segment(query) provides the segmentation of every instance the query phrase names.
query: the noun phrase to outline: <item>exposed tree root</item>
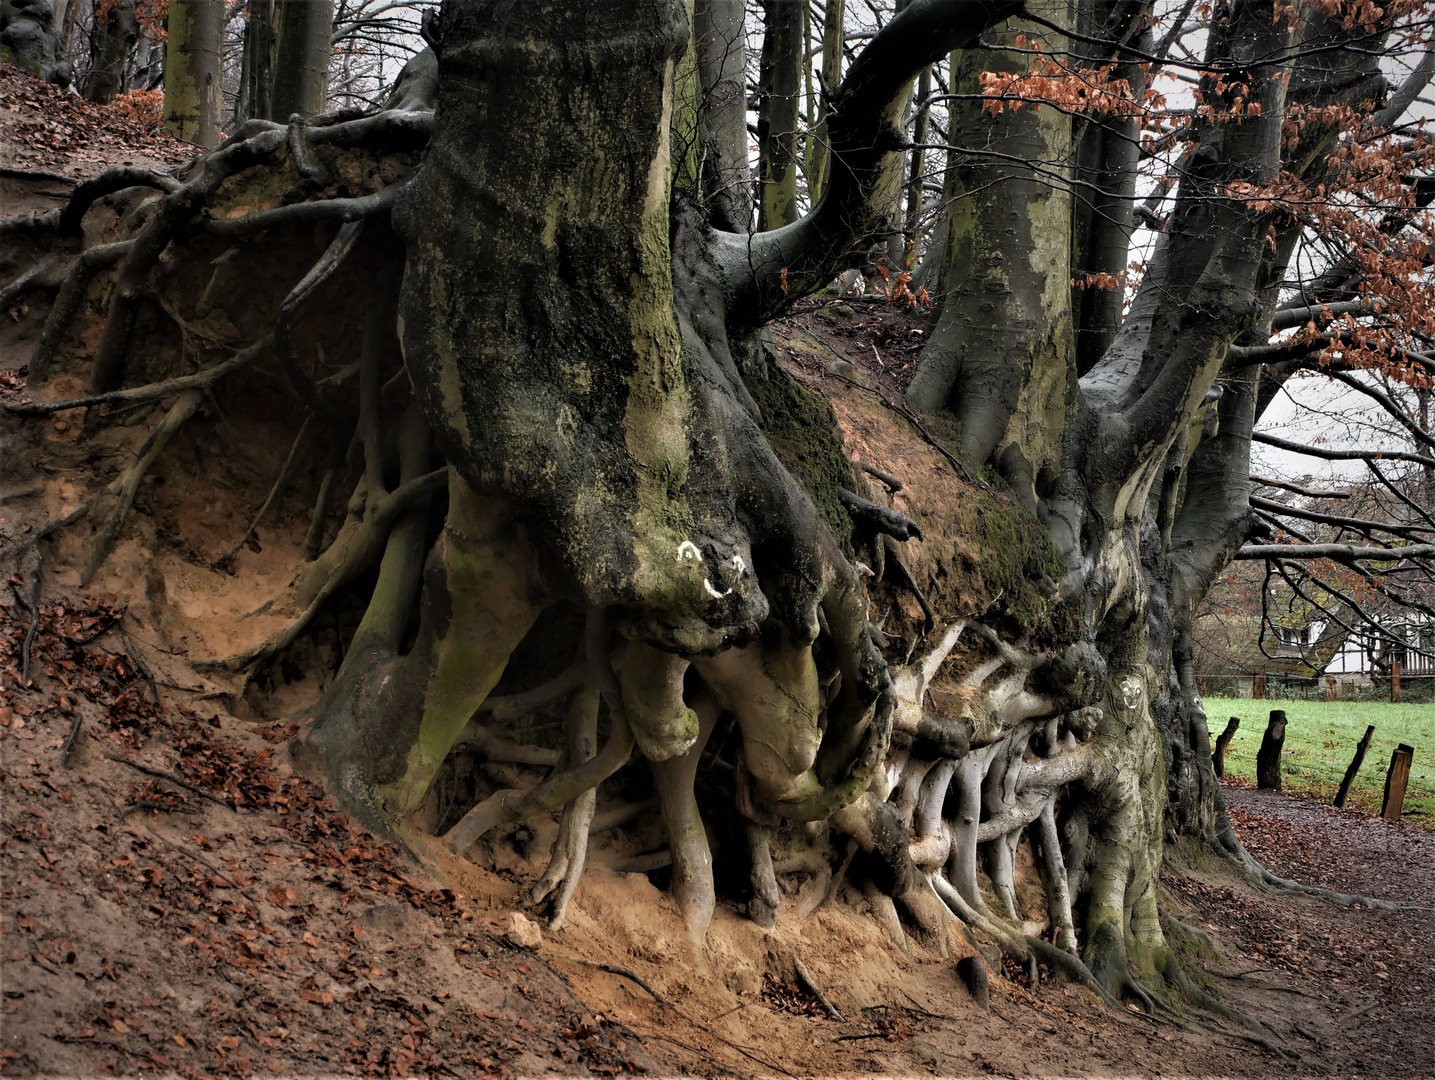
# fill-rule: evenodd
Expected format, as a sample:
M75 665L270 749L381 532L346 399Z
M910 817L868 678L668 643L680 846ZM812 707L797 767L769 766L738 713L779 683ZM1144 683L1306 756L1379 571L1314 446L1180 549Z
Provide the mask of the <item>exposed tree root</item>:
M597 794L595 786L580 793L565 805L559 832L548 868L528 894L528 902L536 906L553 893L549 930L557 930L563 926L569 900L576 889L584 867ZM584 685L573 693L568 705L567 728L567 759L571 765L581 765L592 759L596 751L599 699L596 687Z
M303 633L331 596L356 575L374 564L381 555L393 524L407 510L443 490L448 481L448 467L442 467L403 484L377 502L364 519L361 528L346 544L313 600L294 618L259 644L241 653L202 665L233 671L240 671L274 655L294 642Z
M1435 911L1435 906L1385 900L1354 894L1346 894L1323 888L1301 884L1274 874L1247 852L1228 825L1222 838L1230 852L1250 879L1257 884L1274 890L1304 895L1326 900L1344 907L1365 907L1372 910L1389 911Z
M245 531L233 546L212 563L213 568L222 568L230 566L232 561L256 533L259 525L268 513L282 498L287 486L291 482L310 440L314 424L313 414L309 414L304 421L274 483L264 501L254 515Z
M239 350L230 358L193 374L143 386L77 398L46 402L0 402L0 407L18 415L33 416L46 415L77 408L86 408L103 405L134 405L156 400L172 394L196 390L206 390L228 375L240 369L273 346L274 340L270 334Z
M43 260L19 275L11 282L0 289L0 311L6 309L11 303L43 278L55 264L55 259Z
M136 460L119 478L116 504L98 535L89 560L80 577L81 585L87 585L105 560L131 506L139 485L145 474L176 432L193 414L203 399L203 391L191 389L182 392L161 423L154 428L136 454Z

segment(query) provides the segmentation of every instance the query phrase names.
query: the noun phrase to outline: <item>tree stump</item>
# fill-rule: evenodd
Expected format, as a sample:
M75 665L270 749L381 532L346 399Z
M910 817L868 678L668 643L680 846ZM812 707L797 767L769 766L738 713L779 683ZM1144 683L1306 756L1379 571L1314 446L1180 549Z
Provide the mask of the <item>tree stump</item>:
M1285 710L1272 710L1257 758L1257 786L1261 789L1281 790L1281 757L1287 721Z
M1381 812L1381 816L1389 820L1399 820L1402 813L1403 801L1413 760L1413 747L1401 742L1393 753L1386 780Z
M1225 771L1224 757L1229 744L1239 728L1241 718L1232 716L1223 732L1216 739L1213 754L1213 766L1216 777L1222 777Z
M1369 725L1363 737L1358 743L1353 758L1344 775L1334 800L1334 805L1338 808L1343 808L1346 802L1350 788L1362 764L1371 742L1375 729L1373 725Z

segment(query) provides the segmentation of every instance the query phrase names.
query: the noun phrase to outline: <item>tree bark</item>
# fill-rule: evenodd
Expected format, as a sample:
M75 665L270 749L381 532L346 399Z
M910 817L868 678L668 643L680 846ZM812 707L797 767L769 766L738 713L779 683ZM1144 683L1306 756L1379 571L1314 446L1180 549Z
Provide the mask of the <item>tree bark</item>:
M108 104L125 89L126 64L130 51L138 37L139 31L135 0L116 0L115 4L105 6L97 17L92 31L90 50L90 69L85 81L84 95L88 100L100 104Z
M735 232L748 232L751 227L751 201L749 193L748 138L746 119L746 42L743 0L697 0L694 15L694 39L698 55L698 72L701 93L699 131L701 143L703 195L710 219L716 227Z
M168 19L164 74L164 128L177 138L206 147L218 146L221 136L221 108L220 51L224 19L223 0L171 0Z
M821 113L813 138L814 145L808 182L810 196L814 204L821 195L829 165L828 136L828 96L842 80L842 51L845 16L845 0L826 0L821 45L821 67L819 78L822 89L819 102L813 107Z
M276 45L269 118L283 123L293 115L311 116L324 112L328 77L333 11L332 0L275 0Z
M805 47L802 6L787 0L763 0L764 34L759 74L757 135L759 159L757 197L759 230L773 230L798 220L798 134L800 107L802 54Z
M1037 484L1047 489L1060 470L1070 385L1074 378L1069 288L1072 200L1063 180L1071 145L1071 118L1045 105L1005 111L993 118L983 112L979 101L952 102L949 140L956 145L989 147L997 156L970 155L962 162L947 213L946 262L937 297L942 309L907 395L909 405L925 412L948 405L961 423L961 456L971 464L993 461L1029 505L1035 506ZM986 52L965 53L952 75L953 93L981 95L979 77L993 62ZM1037 28L1011 20L995 35L1007 45ZM996 54L1003 69L1024 73L1030 57L1017 51ZM1066 3L1051 3L1032 11L1061 24L1068 18Z

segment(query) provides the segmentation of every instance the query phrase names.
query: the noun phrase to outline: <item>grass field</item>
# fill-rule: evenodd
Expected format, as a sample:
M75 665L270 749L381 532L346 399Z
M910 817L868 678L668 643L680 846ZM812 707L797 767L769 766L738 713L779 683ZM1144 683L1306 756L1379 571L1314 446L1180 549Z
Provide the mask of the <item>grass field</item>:
M1367 725L1375 725L1375 736L1346 804L1379 813L1391 752L1402 742L1414 747L1413 765L1404 806L1404 817L1435 828L1435 705L1356 702L1332 702L1260 700L1208 697L1203 700L1213 743L1232 715L1241 717L1241 725L1226 753L1226 774L1254 783L1256 757L1271 709L1284 709L1288 715L1283 764L1282 790L1332 799Z

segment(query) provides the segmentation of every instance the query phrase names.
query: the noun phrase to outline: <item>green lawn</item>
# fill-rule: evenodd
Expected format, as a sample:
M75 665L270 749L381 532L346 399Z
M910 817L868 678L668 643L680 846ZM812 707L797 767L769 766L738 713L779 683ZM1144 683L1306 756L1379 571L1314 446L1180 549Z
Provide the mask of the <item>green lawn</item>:
M1398 742L1414 747L1414 759L1404 806L1404 817L1435 828L1435 705L1378 703L1257 700L1208 697L1203 700L1213 743L1231 715L1241 717L1241 726L1226 753L1226 774L1254 783L1256 757L1271 709L1284 709L1289 717L1284 744L1283 789L1332 800L1366 725L1375 725L1375 734L1347 804L1379 813L1390 757Z

